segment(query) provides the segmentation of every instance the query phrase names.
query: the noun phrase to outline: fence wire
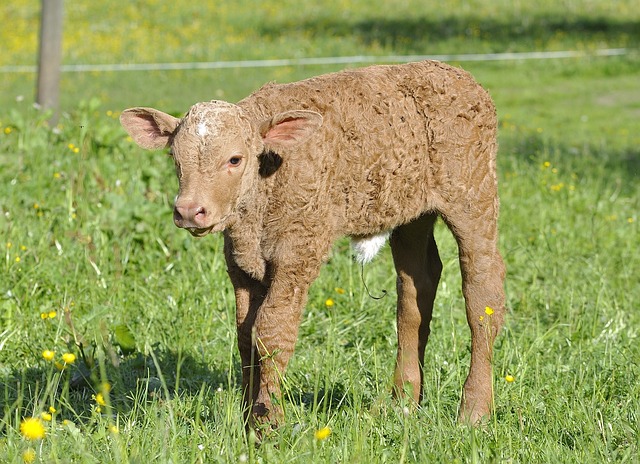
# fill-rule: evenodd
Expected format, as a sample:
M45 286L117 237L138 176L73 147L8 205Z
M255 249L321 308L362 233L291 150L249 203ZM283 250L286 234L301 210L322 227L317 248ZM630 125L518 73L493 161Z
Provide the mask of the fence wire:
M367 56L317 57L282 59L227 61L160 63L145 63L137 64L133 63L117 64L70 64L61 66L61 71L66 73L77 72L102 72L147 71L195 70L211 69L252 68L343 64L392 63L402 63L429 59L448 62L472 62L495 61L534 60L563 59L572 58L621 56L629 54L631 50L624 48L602 49L588 51L554 51L469 54L409 55ZM37 66L31 65L19 66L0 66L0 73L37 73Z

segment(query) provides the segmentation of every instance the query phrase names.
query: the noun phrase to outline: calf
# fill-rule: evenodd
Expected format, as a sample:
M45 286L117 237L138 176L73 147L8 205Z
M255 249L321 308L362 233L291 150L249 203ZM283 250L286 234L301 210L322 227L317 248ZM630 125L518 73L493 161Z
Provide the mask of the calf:
M146 149L170 148L180 185L173 213L175 224L200 237L215 232L224 232L226 262L236 296L238 343L241 358L245 412L250 426L264 422L275 424L282 419L282 409L271 399L280 395L279 381L293 352L307 293L337 237L351 236L363 261L370 259L389 236L397 277L397 318L398 348L394 379L396 392L420 402L423 376L422 365L436 291L442 267L433 233L436 216L441 216L457 240L467 318L471 331L471 357L469 374L464 384L459 418L473 424L490 414L492 402L492 346L502 324L504 309L504 265L497 246L498 200L496 170L496 114L490 95L464 71L432 60L395 66L375 66L324 75L291 84L268 84L236 104L217 101L195 104L181 120L152 108L131 108L122 113L120 122L138 145Z

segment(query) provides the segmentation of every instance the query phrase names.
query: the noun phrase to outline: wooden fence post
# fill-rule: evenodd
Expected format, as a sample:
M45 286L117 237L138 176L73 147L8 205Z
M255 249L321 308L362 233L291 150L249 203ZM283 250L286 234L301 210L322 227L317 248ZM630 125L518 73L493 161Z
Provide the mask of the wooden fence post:
M44 109L53 109L53 114L49 122L52 127L57 123L59 112L59 100L62 47L63 13L63 0L41 0L41 21L40 26L38 70L36 102Z

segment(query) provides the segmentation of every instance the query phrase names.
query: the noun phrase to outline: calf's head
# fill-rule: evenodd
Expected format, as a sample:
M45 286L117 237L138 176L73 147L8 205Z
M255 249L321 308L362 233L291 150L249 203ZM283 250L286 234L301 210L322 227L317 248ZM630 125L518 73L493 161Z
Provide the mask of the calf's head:
M280 153L307 140L322 124L322 116L316 112L297 110L285 112L263 121L253 121L240 106L218 101L195 104L181 120L155 109L139 107L125 110L120 117L121 124L139 146L146 149L170 148L179 181L179 191L174 204L174 221L177 226L187 229L195 236L203 236L210 233L224 230L242 195L251 190L251 182L259 182L259 157L267 151Z

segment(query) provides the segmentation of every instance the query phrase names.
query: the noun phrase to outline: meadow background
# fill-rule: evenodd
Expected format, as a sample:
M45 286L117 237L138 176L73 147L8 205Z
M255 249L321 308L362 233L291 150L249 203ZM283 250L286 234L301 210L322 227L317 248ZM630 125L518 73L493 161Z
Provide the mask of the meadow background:
M379 301L369 297L346 241L340 241L311 292L285 385L287 424L257 448L247 443L241 420L238 357L236 353L233 295L226 275L220 236L197 240L172 225L171 204L177 188L171 160L161 152L142 152L128 139L116 120L122 108L152 105L179 116L194 102L219 98L235 102L266 81L286 82L346 67L339 65L180 71L64 73L62 82L61 119L55 128L47 124L49 114L33 107L35 73L6 71L7 67L36 64L39 1L13 0L0 5L0 223L0 458L1 462L638 462L640 451L640 339L638 231L640 196L640 10L635 1L569 0L384 1L192 1L65 2L64 64L95 64L245 60L333 56L480 53L578 50L584 58L451 63L471 71L496 99L500 124L501 247L508 269L507 287L509 314L497 343L494 363L495 415L484 427L473 430L456 424L456 412L469 358L469 334L465 319L455 243L442 223L435 230L444 265L425 362L425 399L420 409L408 415L390 395L395 351L395 277L388 247L363 273L372 294L389 293ZM45 438L28 440L40 430L19 428L27 417L40 418ZM596 57L595 49L627 48L621 57Z

